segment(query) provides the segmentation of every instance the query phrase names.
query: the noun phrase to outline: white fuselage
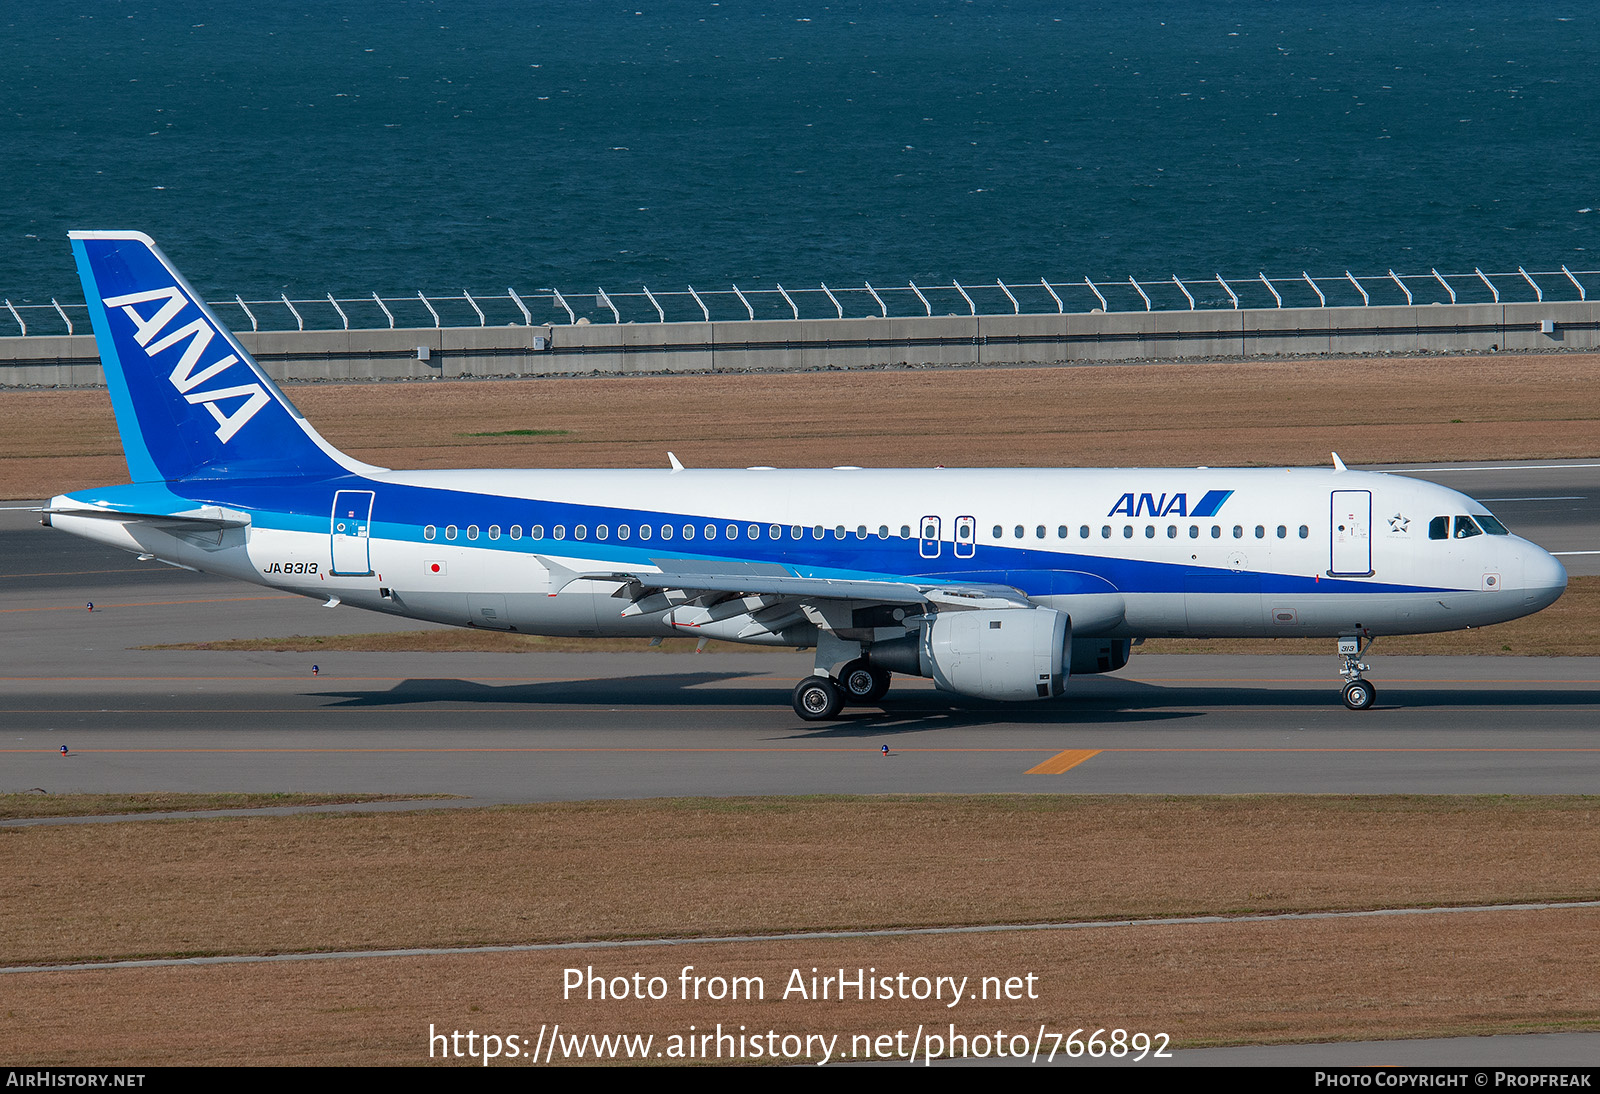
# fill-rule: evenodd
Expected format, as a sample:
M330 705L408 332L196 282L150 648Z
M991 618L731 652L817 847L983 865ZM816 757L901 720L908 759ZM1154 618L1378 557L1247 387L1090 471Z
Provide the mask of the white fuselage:
M775 566L800 577L1007 586L1071 615L1075 634L1101 637L1404 634L1477 627L1529 614L1552 602L1566 585L1565 571L1547 552L1518 536L1482 531L1497 524L1480 503L1437 485L1396 475L1315 469L1003 469L838 470L531 471L394 471L349 477L306 497L289 498L229 481L186 489L187 500L245 516L244 526L206 535L60 514L55 526L162 559L325 600L445 623L559 635L667 635L692 629L724 639L811 645L804 625L753 631L744 622L771 602L752 602L734 625L704 630L711 620L668 600L625 615L618 582L598 577L562 582L561 575L679 567ZM54 508L116 503L116 493L130 486L57 498Z

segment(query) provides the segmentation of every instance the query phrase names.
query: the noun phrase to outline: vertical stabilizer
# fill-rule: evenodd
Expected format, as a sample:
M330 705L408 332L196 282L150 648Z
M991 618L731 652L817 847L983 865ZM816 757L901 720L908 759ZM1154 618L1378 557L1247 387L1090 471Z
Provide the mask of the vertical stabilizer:
M228 329L214 315L149 237L137 232L71 232L70 236L132 481L147 482L246 476L333 476L376 469L343 456L316 433Z

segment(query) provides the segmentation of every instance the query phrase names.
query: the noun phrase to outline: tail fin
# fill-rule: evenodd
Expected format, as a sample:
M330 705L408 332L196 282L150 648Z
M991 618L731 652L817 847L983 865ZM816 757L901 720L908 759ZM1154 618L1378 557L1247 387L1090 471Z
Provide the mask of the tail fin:
M132 481L145 482L244 476L334 476L377 469L350 459L323 440L198 295L148 236L134 232L71 232L70 236Z

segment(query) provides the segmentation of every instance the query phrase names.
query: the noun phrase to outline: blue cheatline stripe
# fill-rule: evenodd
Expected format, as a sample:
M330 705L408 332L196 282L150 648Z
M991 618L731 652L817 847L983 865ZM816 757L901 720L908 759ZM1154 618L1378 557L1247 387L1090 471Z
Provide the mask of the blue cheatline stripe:
M1214 516L1220 508L1232 494L1232 490L1209 490L1200 500L1188 516L1192 518L1208 518Z

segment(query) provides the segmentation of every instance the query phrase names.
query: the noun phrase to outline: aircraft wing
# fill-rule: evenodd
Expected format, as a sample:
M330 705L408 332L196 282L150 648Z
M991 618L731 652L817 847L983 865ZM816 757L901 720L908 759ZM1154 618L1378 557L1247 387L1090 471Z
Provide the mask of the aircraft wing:
M926 608L1030 608L1034 606L1016 587L986 584L958 585L896 581L804 577L779 564L697 560L651 559L657 570L632 570L574 571L544 556L537 558L551 572L550 596L577 580L619 581L621 587L615 595L637 601L650 594L667 593L690 599L712 594L774 597L813 601L859 601Z

